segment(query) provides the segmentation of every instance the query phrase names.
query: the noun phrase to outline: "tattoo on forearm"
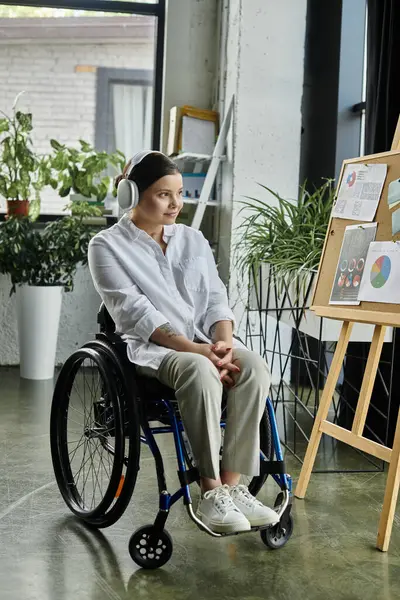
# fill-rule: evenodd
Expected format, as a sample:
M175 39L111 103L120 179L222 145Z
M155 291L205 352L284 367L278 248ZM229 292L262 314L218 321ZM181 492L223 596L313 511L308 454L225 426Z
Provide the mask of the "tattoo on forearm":
M169 337L175 337L181 334L179 334L179 333L174 330L170 323L166 323L157 328L159 329L158 330L165 334Z
M182 336L182 334L178 332L173 328L169 322L167 322L157 328L150 339L151 339L151 341L157 345L164 347L165 345L165 337L164 339L164 343L160 342L153 338L157 337L157 332L160 332L164 334L169 338L171 338L171 339L175 337ZM169 347L168 345L165 347Z

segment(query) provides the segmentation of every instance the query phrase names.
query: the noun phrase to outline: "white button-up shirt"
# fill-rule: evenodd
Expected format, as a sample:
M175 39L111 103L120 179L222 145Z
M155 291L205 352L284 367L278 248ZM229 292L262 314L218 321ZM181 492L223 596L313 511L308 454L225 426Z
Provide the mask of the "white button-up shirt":
M218 274L211 248L201 232L181 224L164 225L164 240L167 244L166 252L145 232L134 225L128 215L124 215L114 226L98 233L91 241L89 247L89 265L95 286L116 325L116 330L127 343L129 359L135 364L158 369L163 359L171 350L152 343L149 338L157 328L169 322L176 332L184 335L191 340L198 338L206 343L210 342L210 329L214 323L223 320L234 320L234 316L228 304L226 289ZM234 340L234 347L244 347L238 341Z

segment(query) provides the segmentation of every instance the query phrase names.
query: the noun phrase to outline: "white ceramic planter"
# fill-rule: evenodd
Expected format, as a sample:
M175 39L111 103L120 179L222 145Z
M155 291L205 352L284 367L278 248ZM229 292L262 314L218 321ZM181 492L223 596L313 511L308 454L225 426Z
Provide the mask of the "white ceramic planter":
M16 291L20 363L20 377L28 379L39 380L52 379L54 375L55 360L62 299L62 286L32 286L24 285L18 286Z
M303 290L309 289L306 299L303 292L297 293L294 284L289 287L290 302L288 297L284 298L284 294L276 295L273 283L270 284L270 267L267 263L261 266L261 276L256 289L253 285L250 296L250 308L257 309L257 297L261 302L261 307L266 307L268 290L270 285L270 293L268 300L269 317L277 318L277 314L274 310L284 308L280 314L280 320L295 329L295 319L301 316L299 326L300 331L317 339L320 338L321 319L314 312L306 309L300 314L298 306L310 306L313 293L313 285L309 286L312 273L307 276L307 280ZM334 319L324 318L322 324L321 341L336 342L339 338L342 322ZM355 323L351 337L352 342L371 342L374 326L369 324ZM392 341L393 329L388 327L385 338L385 342ZM288 310L292 305L294 310Z

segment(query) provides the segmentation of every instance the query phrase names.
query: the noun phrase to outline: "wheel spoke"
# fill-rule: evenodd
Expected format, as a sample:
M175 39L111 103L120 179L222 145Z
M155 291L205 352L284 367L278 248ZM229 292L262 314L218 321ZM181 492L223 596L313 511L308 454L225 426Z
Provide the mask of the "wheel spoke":
M98 487L101 495L101 488L99 482L98 475L101 464L99 460L96 473L96 467L94 459L98 450L98 444L91 439L89 439L89 443L92 448L92 455L91 453L92 459L92 493L91 510L95 506L96 492L96 488Z
M86 495L86 485L90 475L92 469L88 468L86 477L84 476L83 478L82 491L84 503L84 506L86 506L85 493ZM88 460L89 462L92 458L92 454L91 451L89 447L90 445L89 441L88 439L87 444L89 455Z
M91 357L82 361L70 388L69 406L67 415L68 435L71 439L67 440L69 462L73 470L72 474L75 488L83 504L82 508L93 510L103 499L108 487L112 475L114 459L114 451L111 434L115 437L115 417L113 413L113 408L109 401L104 405L99 403L103 398L107 399L107 392L102 394L102 390L107 390L107 384L103 379L95 361Z
M89 440L85 439L85 443L84 452L83 461L78 471L73 475L73 479L74 479L76 484L77 484L81 473L84 469L86 465L90 459L90 456L85 460L86 451L88 446L88 441Z
M71 391L71 393L73 388L75 390L77 395L80 400L83 407L83 408L85 407L84 400L83 400L78 388L77 389L76 384L75 379L74 379Z
M80 415L84 417L85 416L84 413L83 413L73 406L72 405L69 407Z
M111 469L107 472L107 468L104 462L103 452L100 453L99 450L98 445L96 448L96 451L99 455L101 463L104 465L104 468L108 474L111 478ZM110 453L107 449L106 454L109 460L109 458ZM104 452L104 448L101 444L101 446Z
M95 448L95 453L97 452L100 458L96 475L96 483L98 488L100 492L101 495L102 491L102 487L100 484L99 477L100 469L102 465L103 461L102 460L102 452L99 452L99 450L98 445L94 444ZM96 486L95 484L94 489L94 495L95 497ZM104 450L105 449L101 446L103 452Z
M85 443L86 439L84 435L82 435L76 448L70 452L69 451L70 461L72 463L78 449ZM72 457L70 456L73 451L73 455ZM73 442L69 442L67 443L71 443Z

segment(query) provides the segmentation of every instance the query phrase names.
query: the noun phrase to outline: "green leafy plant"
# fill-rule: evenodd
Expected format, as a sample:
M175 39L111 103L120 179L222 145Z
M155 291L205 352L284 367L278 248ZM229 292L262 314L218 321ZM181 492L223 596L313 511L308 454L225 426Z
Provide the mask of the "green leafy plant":
M18 101L21 93L16 98L10 117L1 110L0 127L0 195L9 200L31 200L30 212L36 217L40 209L40 192L45 186L51 184L53 188L57 187L57 182L51 179L51 171L48 157L39 155L34 150L31 135L33 129L32 114L17 110Z
M242 202L242 210L247 212L238 230L239 240L235 247L236 265L240 270L242 275L251 271L256 274L261 263L268 263L272 268L276 281L287 284L295 281L299 282L303 275L317 269L320 260L335 195L334 182L327 179L324 184L313 191L308 191L305 184L300 187L297 201L287 200L266 186L260 186L274 197L275 205L271 205L259 199L247 197L247 201Z
M60 197L66 197L72 192L89 199L95 197L98 202L103 202L110 190L111 177L105 174L111 166L121 173L125 164L125 155L119 151L109 154L105 152L97 152L89 143L79 139L80 149L63 145L53 138L50 143L54 151L51 160L51 167L57 175L57 185Z
M102 212L100 208L91 205L87 202L73 202L65 210L70 210L71 214L48 224L41 232L29 218L10 218L0 225L0 273L10 274L12 286L11 295L15 292L17 285L48 286L63 286L66 291L72 291L75 273L79 263L87 264L87 253L90 240L97 231L94 227L89 226L85 221L86 217L100 216Z

